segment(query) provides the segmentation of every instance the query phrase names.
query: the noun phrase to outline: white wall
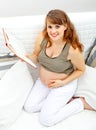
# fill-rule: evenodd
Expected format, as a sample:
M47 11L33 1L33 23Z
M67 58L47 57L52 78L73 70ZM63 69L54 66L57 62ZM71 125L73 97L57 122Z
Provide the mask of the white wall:
M38 14L44 14L46 13L51 9L57 8L65 10L67 12L72 12L89 11L96 11L96 0L0 0L0 17L13 16L29 15Z

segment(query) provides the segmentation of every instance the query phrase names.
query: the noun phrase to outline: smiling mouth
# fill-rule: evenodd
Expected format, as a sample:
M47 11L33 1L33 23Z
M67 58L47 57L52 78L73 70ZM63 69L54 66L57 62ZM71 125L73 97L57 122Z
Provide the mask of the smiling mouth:
M51 35L51 37L55 38L56 37L58 36L56 35Z

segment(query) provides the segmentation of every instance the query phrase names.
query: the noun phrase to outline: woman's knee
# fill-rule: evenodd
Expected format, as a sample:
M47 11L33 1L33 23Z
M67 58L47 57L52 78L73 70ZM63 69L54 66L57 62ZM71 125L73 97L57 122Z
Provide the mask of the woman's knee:
M50 117L40 116L39 120L42 125L49 127L55 124L52 123L52 121Z
M37 112L38 110L38 105L36 105L25 103L23 108L24 108L25 111L31 113Z
M50 115L47 111L45 112L41 111L39 116L39 120L42 125L49 127L54 125L54 113L52 114L51 112Z

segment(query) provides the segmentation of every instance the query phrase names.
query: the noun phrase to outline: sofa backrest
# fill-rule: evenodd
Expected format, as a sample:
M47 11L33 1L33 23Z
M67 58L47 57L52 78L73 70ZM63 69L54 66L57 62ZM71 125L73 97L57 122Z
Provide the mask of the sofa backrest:
M25 47L27 52L32 52L34 47L35 39L37 35L42 29L44 25L45 15L34 15L32 16L28 16L10 17L6 17L0 18L0 46L4 45L4 38L2 34L2 28L5 28L11 32L17 38L22 41ZM84 56L86 57L87 54L90 47L91 47L94 40L96 36L96 12L80 12L78 13L68 13L69 16L71 20L75 26L77 31L79 35L80 40L84 45ZM8 48L7 51L9 51Z

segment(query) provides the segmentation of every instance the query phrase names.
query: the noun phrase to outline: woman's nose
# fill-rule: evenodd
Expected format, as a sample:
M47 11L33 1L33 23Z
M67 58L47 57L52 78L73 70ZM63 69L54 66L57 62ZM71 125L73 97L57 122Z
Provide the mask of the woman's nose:
M56 32L56 29L54 28L52 28L51 32L54 33Z

